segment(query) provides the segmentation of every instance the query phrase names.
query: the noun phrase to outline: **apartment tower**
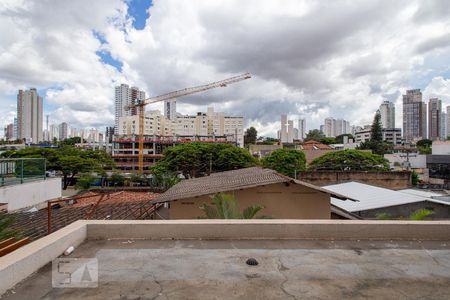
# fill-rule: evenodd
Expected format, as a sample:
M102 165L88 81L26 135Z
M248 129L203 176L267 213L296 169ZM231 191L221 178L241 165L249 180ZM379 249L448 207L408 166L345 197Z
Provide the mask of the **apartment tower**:
M39 96L35 88L31 88L30 90L19 90L17 98L17 138L21 140L25 140L26 142L37 143L43 140L43 98Z
M115 131L118 132L119 120L120 117L136 115L139 113L138 109L134 108L130 110L126 110L125 107L129 105L136 104L141 101L145 100L145 92L140 90L136 87L130 87L124 83L119 86L115 86Z
M395 104L389 101L382 101L384 102L380 105L379 110L381 118L382 127L385 128L395 128Z
M407 90L405 95L403 95L403 132L405 141L408 142L419 139L423 139L427 137L427 115L426 104L422 100L422 94L420 89L414 89L412 90Z
M428 138L432 140L436 140L440 138L441 124L442 102L442 101L437 98L431 98L430 100L429 98L428 111Z

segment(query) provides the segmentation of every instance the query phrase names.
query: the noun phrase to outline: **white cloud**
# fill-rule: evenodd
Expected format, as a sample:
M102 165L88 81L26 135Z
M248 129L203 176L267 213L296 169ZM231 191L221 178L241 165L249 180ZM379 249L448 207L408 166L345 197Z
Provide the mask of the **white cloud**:
M143 88L152 95L216 80L248 71L253 74L253 78L241 83L180 99L178 106L183 114L203 110L211 103L216 109L243 116L251 124L258 126L264 135L275 135L280 113L286 113L295 118L306 117L309 128L317 128L326 116L345 118L358 125L370 123L374 113L384 97L395 101L397 106L397 120L401 120L401 94L408 88L423 87L425 97L435 92L448 103L450 91L448 72L450 21L446 16L446 1L283 1L283 5L273 1L240 1L236 0L200 1L154 0L144 30L135 30L126 12L127 3L120 1L84 1L10 1L0 4L0 100L6 103L0 109L4 116L11 112L11 99L19 88L49 88L45 99L56 109L50 114L56 123L64 120L77 126L105 126L113 122L113 85L124 82ZM99 49L109 51L113 58L123 63L122 72L101 62L96 53ZM108 42L102 45L93 35L94 30Z

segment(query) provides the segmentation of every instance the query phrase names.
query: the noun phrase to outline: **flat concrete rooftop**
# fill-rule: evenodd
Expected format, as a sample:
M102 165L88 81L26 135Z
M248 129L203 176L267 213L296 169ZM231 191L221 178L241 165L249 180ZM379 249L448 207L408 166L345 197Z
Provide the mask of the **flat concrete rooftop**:
M190 239L184 240L106 239L102 240L87 240L80 244L68 258L98 258L98 288L51 288L51 262L7 292L1 299L291 299L310 298L333 299L361 298L402 299L450 299L450 241L368 240L291 240L287 239L247 240L232 239L228 240L212 240ZM254 258L260 263L256 266L246 265L247 258Z

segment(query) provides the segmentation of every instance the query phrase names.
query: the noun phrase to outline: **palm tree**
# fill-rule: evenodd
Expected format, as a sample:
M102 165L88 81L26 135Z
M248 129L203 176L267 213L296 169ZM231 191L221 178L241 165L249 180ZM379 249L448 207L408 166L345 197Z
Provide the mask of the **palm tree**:
M250 206L244 209L242 213L240 212L239 207L237 201L233 195L221 193L216 193L212 198L215 205L211 206L205 203L199 207L205 214L207 219L253 219L260 210L264 208L264 206Z

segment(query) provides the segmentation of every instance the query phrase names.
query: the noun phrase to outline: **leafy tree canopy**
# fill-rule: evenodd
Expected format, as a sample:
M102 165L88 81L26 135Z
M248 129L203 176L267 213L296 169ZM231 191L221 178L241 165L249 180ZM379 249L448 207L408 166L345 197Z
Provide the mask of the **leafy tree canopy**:
M295 178L296 173L305 170L306 162L305 156L303 152L292 149L277 149L269 155L262 159L262 163L265 168L269 168L287 176Z
M340 151L334 151L326 154L313 160L309 166L309 170L337 170L344 171L351 170L374 171L385 171L389 170L389 162L381 156L367 152L356 150L342 150Z
M319 141L326 136L321 132L321 131L317 129L312 129L314 130L310 130L306 135L305 141L313 140L318 141Z
M279 143L279 139L274 138L270 137L258 137L256 144L265 145L273 145Z
M64 146L64 147L53 149L29 147L19 150L7 151L1 154L3 157L12 158L45 158L47 161L47 170L61 171L63 178L63 189L66 189L69 184L77 174L82 173L96 172L105 175L105 170L110 170L114 168L114 162L106 152L101 150L90 150L68 146Z
M245 131L244 138L244 143L245 145L250 144L255 144L257 139L257 131L254 127L250 127Z
M336 143L336 139L333 137L324 137L319 140L322 144L331 145L329 144L334 144Z
M194 142L181 144L168 148L164 152L164 158L159 161L152 169L153 174L164 174L164 173L181 171L184 176L197 177L205 175L210 172L218 172L254 166L258 163L256 159L250 155L248 151L230 144L223 144Z

